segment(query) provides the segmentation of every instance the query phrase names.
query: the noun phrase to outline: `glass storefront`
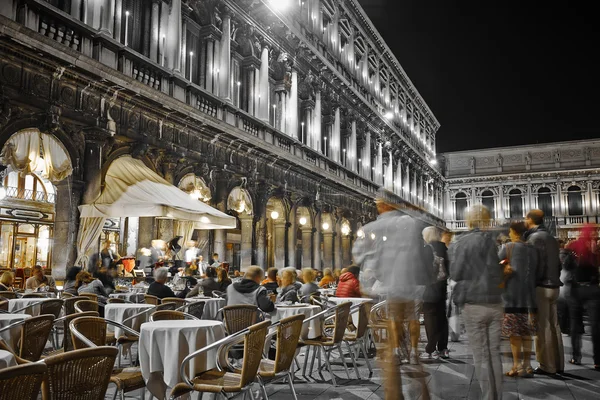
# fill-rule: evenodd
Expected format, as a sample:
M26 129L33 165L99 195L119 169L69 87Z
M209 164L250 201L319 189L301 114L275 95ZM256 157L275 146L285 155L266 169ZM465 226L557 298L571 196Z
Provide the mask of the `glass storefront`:
M50 239L52 236L52 226L43 224L6 221L0 221L0 268L19 268L32 267L35 265L48 266L51 258L51 253Z

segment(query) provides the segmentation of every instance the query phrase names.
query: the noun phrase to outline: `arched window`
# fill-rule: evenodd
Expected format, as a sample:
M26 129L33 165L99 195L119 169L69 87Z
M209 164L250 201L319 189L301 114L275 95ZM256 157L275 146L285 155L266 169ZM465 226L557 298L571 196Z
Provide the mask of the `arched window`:
M465 215L467 207L467 198L466 194L461 192L461 193L456 194L455 198L456 206L456 220L461 221L465 220Z
M538 189L538 208L543 211L546 217L553 217L552 197L550 189L546 187Z
M489 209L492 216L495 216L494 197L494 193L489 190L485 190L481 195L482 205Z
M522 218L523 216L522 193L519 189L512 189L509 193L509 210L511 219L515 219Z
M46 181L44 182L37 174L33 173L27 174L23 176L16 172L11 172L4 178L3 185L6 189L6 197L33 201L54 203L54 188L50 182Z
M581 188L577 186L572 186L568 188L567 198L568 202L568 214L572 216L578 216L583 215L583 205Z

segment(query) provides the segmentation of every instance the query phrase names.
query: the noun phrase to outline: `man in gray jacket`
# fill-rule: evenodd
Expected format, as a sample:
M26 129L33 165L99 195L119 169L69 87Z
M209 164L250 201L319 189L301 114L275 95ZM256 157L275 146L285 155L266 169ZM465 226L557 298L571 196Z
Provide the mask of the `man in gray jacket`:
M526 234L526 240L538 250L539 262L536 274L536 296L538 311L537 317L536 356L539 366L533 372L544 375L564 372L564 351L561 332L558 321L557 310L557 302L559 295L559 290L562 285L560 279L561 267L559 246L557 240L549 234L543 224L544 212L536 209L531 211L527 214L525 222L529 230Z

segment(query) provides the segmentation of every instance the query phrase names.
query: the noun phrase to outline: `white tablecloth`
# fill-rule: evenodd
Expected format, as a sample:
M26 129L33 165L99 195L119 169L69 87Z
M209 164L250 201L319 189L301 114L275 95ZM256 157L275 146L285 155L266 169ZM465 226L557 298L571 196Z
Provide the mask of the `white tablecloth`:
M271 313L271 321L274 323L283 319L294 315L303 314L308 318L322 311L320 307L315 305L288 306L278 305L275 311ZM301 335L302 339L313 339L321 336L322 332L321 328L322 324L322 320L318 318L303 324Z
M125 293L113 293L108 296L111 298L118 298L133 303L144 303L144 293L142 292L127 292Z
M4 368L12 367L17 365L16 360L13 354L7 351L1 350L0 351L0 370Z
M329 296L328 301L336 304L340 304L346 302L351 302L353 307L354 306L363 303L370 302L374 303L374 300L370 298L352 298L334 297L330 297ZM357 324L358 320L358 311L356 311L351 314L353 324Z
M197 320L169 320L144 323L141 327L141 334L139 342L139 357L142 374L148 389L157 399L164 399L170 389L183 380L179 374L180 366L184 358L191 353L225 337L225 329L223 324L217 321ZM188 364L190 372L187 376L192 376L216 367L217 348L197 357Z
M153 305L147 304L116 303L110 303L105 305L105 318L116 322L121 323L126 319L154 307ZM129 323L126 325L139 332L141 324L149 320L150 313L145 313L134 319ZM115 328L115 336L118 338L124 334L121 328ZM113 330L112 329L109 325L109 330Z
M21 327L17 327L0 333L0 337L14 350L16 350L16 346L18 341L20 337ZM10 314L0 313L0 328L3 328L15 323L31 317L29 314Z
M13 312L15 311L31 305L37 303L44 301L51 300L50 298L22 298L20 299L10 299L8 307L9 312ZM26 310L19 312L24 312L33 316L38 316L40 313L40 306L36 305Z
M218 298L193 297L184 299L189 302L198 302L200 301L205 303L204 309L202 317L202 320L217 320L217 315L219 310L227 305L226 299Z

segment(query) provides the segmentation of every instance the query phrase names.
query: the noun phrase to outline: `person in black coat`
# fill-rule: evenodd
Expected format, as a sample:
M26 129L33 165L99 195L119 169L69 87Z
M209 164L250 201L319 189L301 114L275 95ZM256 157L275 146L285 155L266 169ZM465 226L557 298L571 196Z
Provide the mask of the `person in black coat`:
M169 297L176 297L173 291L169 287L165 285L168 279L168 269L164 267L160 267L154 271L154 282L151 283L146 294L150 295L155 296L161 299Z

